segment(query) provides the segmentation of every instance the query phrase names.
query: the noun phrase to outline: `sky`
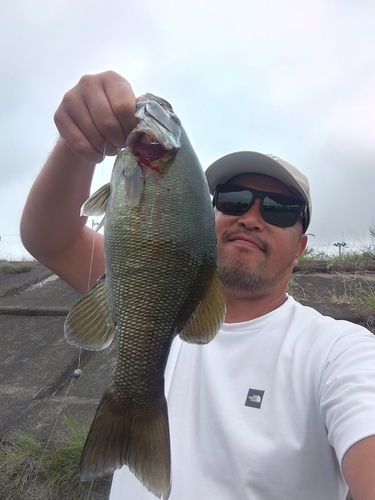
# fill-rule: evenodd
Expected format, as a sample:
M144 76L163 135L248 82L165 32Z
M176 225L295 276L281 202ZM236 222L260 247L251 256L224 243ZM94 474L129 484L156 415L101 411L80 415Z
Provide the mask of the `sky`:
M249 150L277 155L299 168L310 180L313 206L309 243L311 247L338 251L334 243L345 242L348 249L369 244L369 229L375 222L375 2L370 0L188 0L35 0L14 0L3 5L0 20L0 238L0 258L29 258L19 238L19 221L28 192L59 135L52 118L65 92L74 86L83 74L93 74L111 69L125 77L132 85L137 96L149 91L168 100L181 120L204 169L220 156L234 151ZM97 167L93 190L109 180L114 159L109 157Z

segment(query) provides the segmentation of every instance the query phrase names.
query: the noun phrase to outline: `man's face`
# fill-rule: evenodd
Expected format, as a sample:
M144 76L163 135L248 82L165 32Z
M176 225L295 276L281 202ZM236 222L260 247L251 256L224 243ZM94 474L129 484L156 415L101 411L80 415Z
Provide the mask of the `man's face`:
M298 221L293 227L285 228L273 225L264 220L260 211L261 200L257 197L253 204L245 214L237 216L227 215L215 210L218 253L218 266L227 293L257 296L268 295L272 293L282 293L286 286L293 268L306 246L308 238L302 234L302 221ZM230 182L259 190L295 196L285 185L275 179L251 174L238 176Z

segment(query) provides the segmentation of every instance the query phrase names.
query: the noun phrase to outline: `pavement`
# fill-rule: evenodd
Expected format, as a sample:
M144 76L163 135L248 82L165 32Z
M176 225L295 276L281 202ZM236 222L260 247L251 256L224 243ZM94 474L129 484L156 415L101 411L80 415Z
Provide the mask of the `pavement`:
M60 435L62 416L70 414L81 421L86 421L88 415L93 415L116 361L116 342L103 351L93 352L76 348L68 344L64 338L63 325L67 313L81 296L50 271L39 263L32 271L18 274L0 274L0 436L15 430L23 430L44 439L52 439ZM318 273L300 272L293 274L293 289L300 301L317 309L324 314L355 322L359 321L358 315L344 304L332 304L320 299L329 288L342 296L343 276L338 273L330 274L318 268ZM72 376L77 368L83 371L79 379Z
M116 340L105 350L96 352L81 350L70 345L65 341L63 326L67 313L81 296L45 267L38 263L31 271L18 274L0 274L0 440L18 429L49 442L60 439L64 432L62 423L64 415L71 415L83 423L93 414L116 363ZM372 293L375 288L375 268L357 269L328 269L324 262L313 268L297 268L290 282L290 292L297 300L316 309L323 314L357 323L364 319L342 299L334 303L326 298L339 297L343 298L354 284L364 290L369 289ZM108 483L98 490L97 498L108 499L110 478ZM81 370L81 377L75 378L76 370Z
M290 281L291 294L301 303L314 308L324 315L330 316L336 319L346 320L364 326L375 334L375 314L372 308L364 305L363 301L367 294L374 297L375 289L375 270L374 261L360 264L349 264L338 261L332 266L326 262L317 262L296 267ZM352 298L357 298L357 302Z
M65 316L81 296L50 271L39 263L31 271L18 274L0 274L0 439L15 430L21 430L46 441L58 440L63 433L63 416L69 415L86 424L88 416L93 415L116 362L116 340L106 350L95 352L82 350L69 345L64 338L63 328ZM364 319L343 300L332 303L326 297L344 297L354 280L355 284L373 291L375 287L375 267L363 270L355 268L350 272L340 268L328 270L326 264L321 264L315 269L298 268L291 279L291 293L299 301L316 309L323 314L357 323ZM99 498L108 498L109 484ZM78 368L83 374L77 379L73 376Z
M13 430L21 430L46 440L58 438L62 431L62 420L64 415L70 415L85 423L89 414L93 415L107 382L114 367L116 358L116 342L105 350L96 352L78 349L68 344L64 338L63 327L65 318L69 310L79 298L79 294L39 263L31 272L0 276L0 435L6 435ZM72 376L77 368L83 371L80 379Z

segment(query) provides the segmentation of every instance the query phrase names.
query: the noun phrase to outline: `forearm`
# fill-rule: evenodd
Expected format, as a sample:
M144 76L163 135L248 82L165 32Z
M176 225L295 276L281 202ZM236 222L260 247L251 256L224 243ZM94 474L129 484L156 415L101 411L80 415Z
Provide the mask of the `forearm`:
M93 275L91 281L95 281L104 268L103 258L96 251L94 256L100 260L93 265L90 261L92 248L95 237L98 251L101 247L101 235L96 235L85 225L86 218L80 216L80 209L83 203L89 196L92 177L94 172L95 164L79 157L70 150L63 140L59 139L44 167L37 178L31 190L26 203L21 221L21 237L26 249L37 259L58 274L79 291L84 292L87 286L89 269L91 266ZM76 270L76 263L80 265Z
M358 442L349 449L343 459L343 471L345 479L349 487L354 500L373 500L375 497L375 436L371 436Z
M80 158L70 151L64 142L60 138L35 182L29 194L24 210L21 222L21 234L24 245L36 258L41 258L59 253L74 245L79 238L86 221L85 217L80 217L80 208L89 195L90 187L95 165Z

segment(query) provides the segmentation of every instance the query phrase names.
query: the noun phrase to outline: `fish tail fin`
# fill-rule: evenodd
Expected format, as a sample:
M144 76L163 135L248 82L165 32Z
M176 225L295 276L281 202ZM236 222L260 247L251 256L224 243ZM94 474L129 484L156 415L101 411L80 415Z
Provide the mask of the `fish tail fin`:
M163 394L155 404L141 405L131 400L124 400L118 401L109 389L104 394L97 410L82 453L80 465L80 476L83 481L91 481L100 476L107 475L126 464L130 470L143 484L150 491L159 498L168 499L170 492L170 445L167 403Z

